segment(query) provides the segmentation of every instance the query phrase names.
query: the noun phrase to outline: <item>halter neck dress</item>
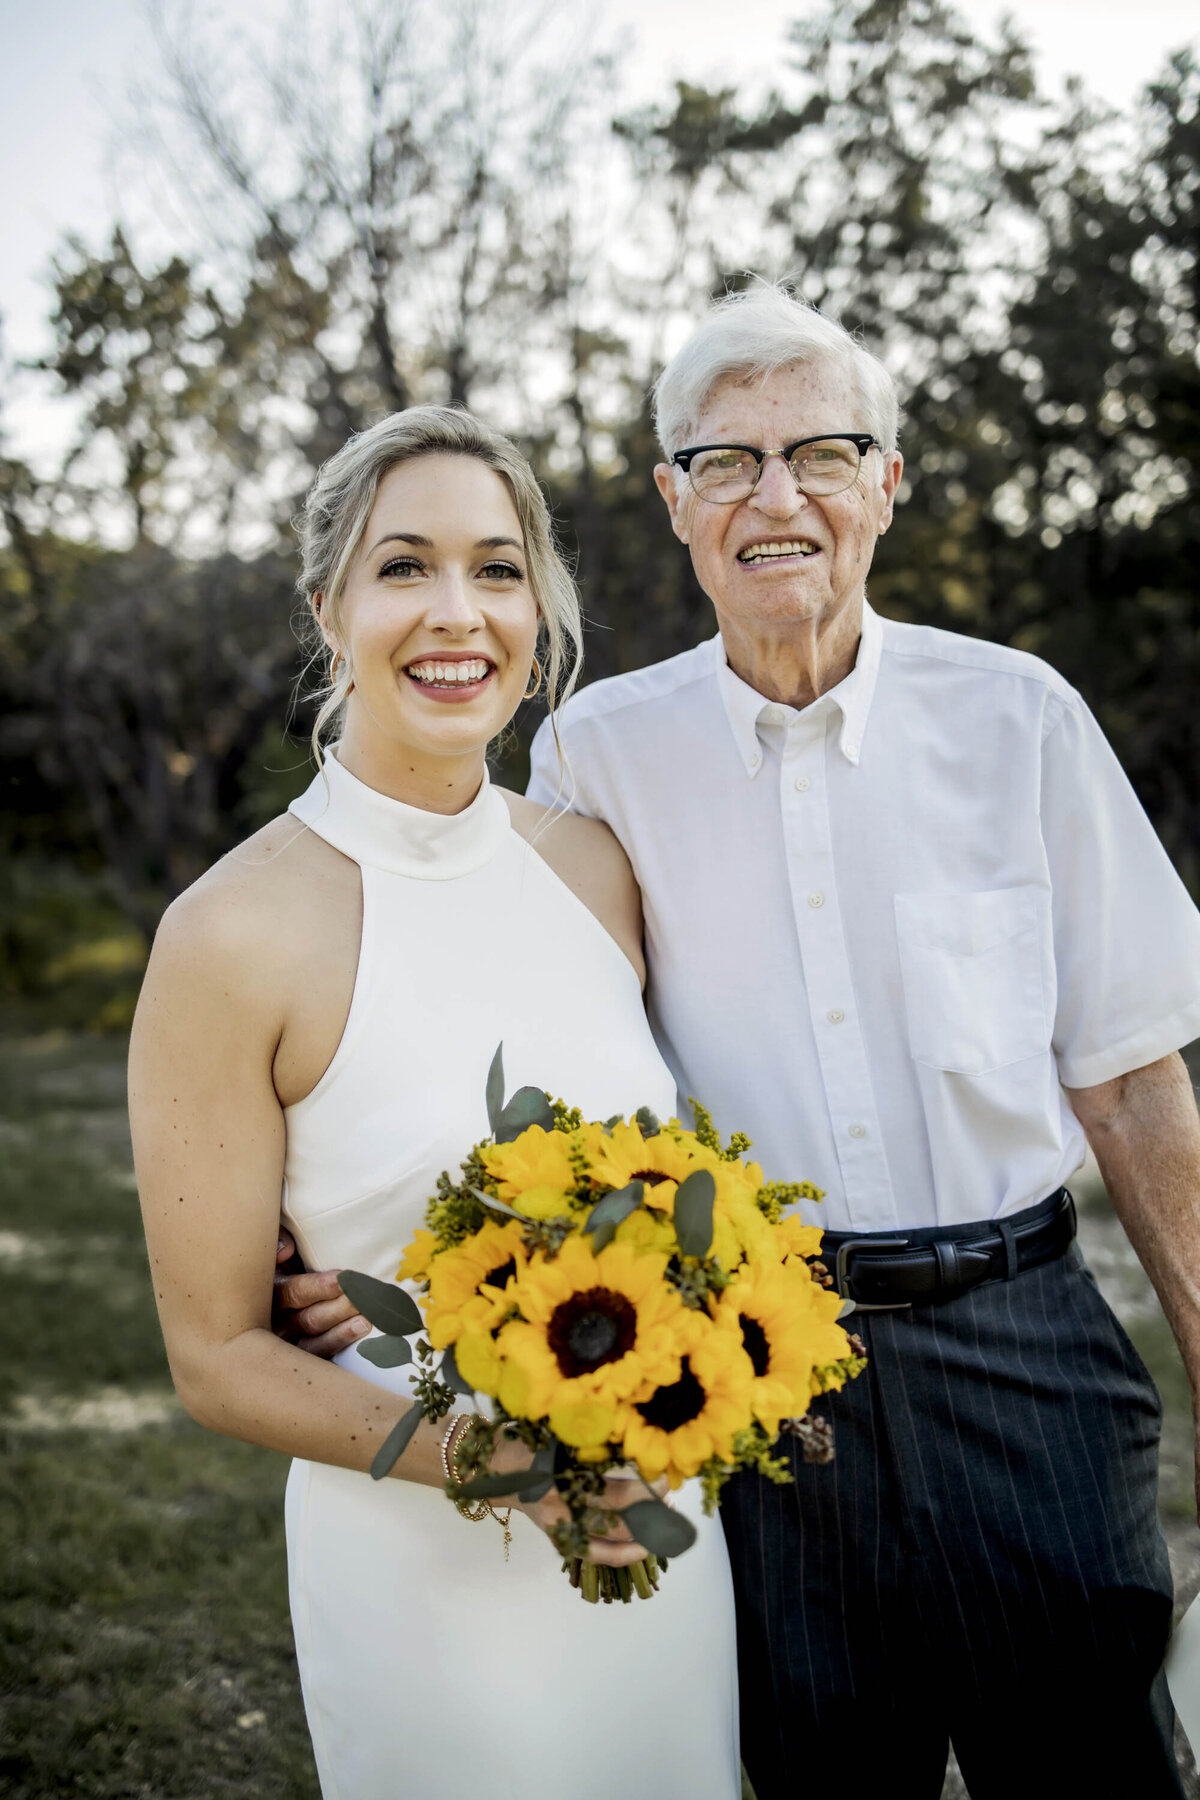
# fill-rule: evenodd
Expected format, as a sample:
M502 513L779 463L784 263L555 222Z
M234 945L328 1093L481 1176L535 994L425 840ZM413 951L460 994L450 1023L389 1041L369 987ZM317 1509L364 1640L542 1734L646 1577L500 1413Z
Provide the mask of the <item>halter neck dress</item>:
M738 1800L740 1789L732 1590L719 1522L704 1519L690 1487L679 1498L701 1533L650 1601L589 1607L568 1584L550 1540L517 1511L508 1564L496 1522L466 1522L438 1489L297 1460L289 1473L286 1510L291 1605L303 1691L324 1800ZM675 1088L647 1027L636 973L613 939L511 825L505 799L486 781L467 809L450 817L412 808L363 785L333 757L290 811L362 870L362 938L353 1000L338 1051L315 1089L286 1112L284 1217L309 1268L353 1267L389 1281L444 1168L455 1172L470 1146L489 1132L483 1091L492 1054L502 1040L507 1090L537 1084L598 1119L649 1104L664 1118L676 1110ZM335 1359L351 1376L404 1392L412 1369L377 1370L352 1348Z

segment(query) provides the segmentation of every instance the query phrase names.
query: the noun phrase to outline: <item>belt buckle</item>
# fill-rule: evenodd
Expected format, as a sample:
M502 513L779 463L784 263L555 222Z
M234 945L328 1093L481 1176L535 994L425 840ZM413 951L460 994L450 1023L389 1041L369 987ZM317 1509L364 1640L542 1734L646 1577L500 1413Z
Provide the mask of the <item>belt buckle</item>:
M888 1240L875 1237L846 1241L839 1246L836 1253L834 1278L836 1291L841 1298L849 1300L855 1311L912 1310L912 1302L889 1303L866 1303L855 1300L848 1290L848 1273L847 1264L849 1252L858 1248L891 1249L908 1248L909 1239Z

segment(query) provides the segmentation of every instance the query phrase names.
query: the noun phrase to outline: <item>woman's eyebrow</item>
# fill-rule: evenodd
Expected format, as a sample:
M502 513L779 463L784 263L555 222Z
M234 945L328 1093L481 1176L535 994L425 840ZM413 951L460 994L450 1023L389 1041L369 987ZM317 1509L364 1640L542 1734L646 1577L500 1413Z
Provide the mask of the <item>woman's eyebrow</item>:
M388 533L374 544L368 554L372 553L387 542L400 541L419 547L432 548L433 544L431 539L421 534L400 532ZM524 550L523 544L518 540L502 536L494 536L476 540L475 549L511 547L520 551Z

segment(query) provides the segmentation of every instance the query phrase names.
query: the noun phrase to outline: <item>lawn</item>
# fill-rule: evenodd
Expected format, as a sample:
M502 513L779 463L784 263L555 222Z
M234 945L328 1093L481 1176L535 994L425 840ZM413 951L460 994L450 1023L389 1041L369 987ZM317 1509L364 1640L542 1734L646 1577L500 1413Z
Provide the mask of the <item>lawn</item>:
M183 1415L172 1396L147 1276L124 1114L124 1046L116 1037L0 1039L0 1269L5 1277L0 1332L0 1786L8 1800L319 1800L299 1693L287 1608L282 1515L286 1459L206 1433ZM1100 1188L1081 1185L1083 1238L1090 1260L1159 1382L1167 1408L1161 1501L1183 1600L1200 1586L1200 1543L1191 1514L1190 1430L1186 1386L1170 1335ZM963 1793L952 1771L945 1797Z

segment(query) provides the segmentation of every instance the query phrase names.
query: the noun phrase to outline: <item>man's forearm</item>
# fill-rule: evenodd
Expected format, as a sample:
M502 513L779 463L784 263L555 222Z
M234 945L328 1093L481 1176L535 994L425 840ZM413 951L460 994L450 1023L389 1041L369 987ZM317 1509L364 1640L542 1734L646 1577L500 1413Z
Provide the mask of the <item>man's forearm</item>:
M1113 1205L1130 1240L1156 1290L1183 1355L1196 1407L1200 1411L1200 1120L1188 1071L1180 1056L1174 1055L1096 1088L1069 1091L1072 1104L1085 1129Z

